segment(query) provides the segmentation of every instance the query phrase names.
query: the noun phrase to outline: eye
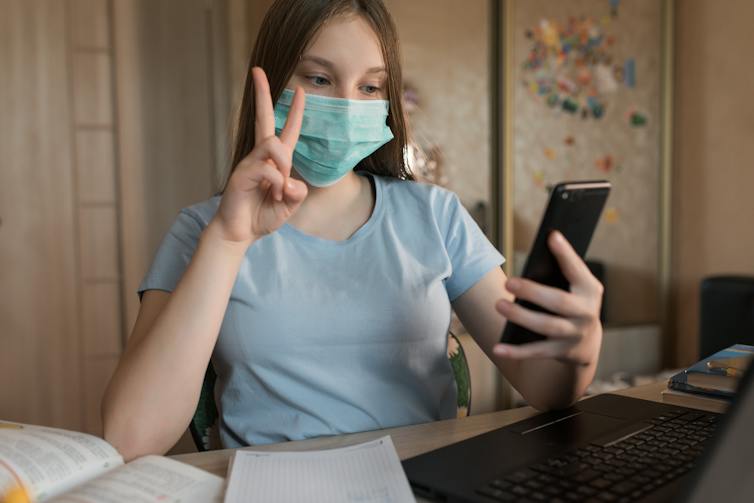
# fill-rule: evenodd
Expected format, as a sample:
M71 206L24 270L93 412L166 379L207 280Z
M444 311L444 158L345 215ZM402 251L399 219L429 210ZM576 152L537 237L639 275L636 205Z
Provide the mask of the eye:
M380 87L372 85L363 85L362 88L363 92L369 95L372 95L378 93L381 89Z
M313 75L311 76L307 76L306 78L314 85L318 87L321 87L330 84L330 81L326 78L322 76L318 75Z

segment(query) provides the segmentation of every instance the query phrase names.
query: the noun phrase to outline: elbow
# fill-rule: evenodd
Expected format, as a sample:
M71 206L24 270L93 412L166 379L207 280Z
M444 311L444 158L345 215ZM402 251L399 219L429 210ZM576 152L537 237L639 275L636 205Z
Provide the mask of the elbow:
M539 401L529 401L529 404L534 408L541 412L546 412L563 410L568 408L574 404L578 400L558 399L551 399L553 400Z
M103 438L115 448L123 458L125 462L147 455L164 455L169 449L172 444L166 446L159 438L155 438L155 432L149 430L135 418L126 416L114 418L103 418Z
M117 450L126 463L127 463L142 455L140 448L131 441L129 441L129 437L120 430L112 426L106 424L104 427L104 439Z
M550 360L532 360L520 360L513 366L508 369L509 380L528 405L542 412L556 411L570 408L585 395L594 377L596 362L587 367L564 364Z
M174 445L165 441L166 436L162 434L157 424L148 424L149 419L144 417L144 414L130 412L131 407L121 403L116 403L106 390L101 406L102 433L103 439L113 446L123 458L126 463L138 457L152 454L163 455Z
M527 400L528 404L540 412L548 412L562 410L568 407L571 404L564 401L545 401Z
M546 412L562 410L566 409L572 406L584 396L585 390L578 389L580 390L575 390L571 393L554 393L543 396L524 396L524 397L529 405L541 412Z

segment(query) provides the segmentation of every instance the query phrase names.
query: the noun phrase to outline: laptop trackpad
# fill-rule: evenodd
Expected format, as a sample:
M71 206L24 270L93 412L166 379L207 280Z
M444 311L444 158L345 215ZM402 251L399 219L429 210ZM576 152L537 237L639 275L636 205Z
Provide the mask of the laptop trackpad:
M573 413L552 419L546 422L541 421L525 429L519 429L518 433L526 435L529 441L543 442L548 444L567 445L583 444L626 425L626 420L617 419L612 417L580 411L573 411Z

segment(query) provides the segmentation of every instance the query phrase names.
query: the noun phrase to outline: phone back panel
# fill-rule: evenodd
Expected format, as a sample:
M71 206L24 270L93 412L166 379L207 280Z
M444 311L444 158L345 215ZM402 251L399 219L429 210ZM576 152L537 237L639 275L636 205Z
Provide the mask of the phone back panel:
M529 256L526 262L522 276L540 283L568 290L570 285L562 273L559 264L547 245L547 239L551 231L558 230L563 234L580 257L584 258L611 188L604 182L574 182L558 184L553 190ZM544 337L512 323L507 323L502 342L518 344L544 339ZM526 308L547 313L547 310L525 300L515 301ZM592 187L594 184L603 186Z

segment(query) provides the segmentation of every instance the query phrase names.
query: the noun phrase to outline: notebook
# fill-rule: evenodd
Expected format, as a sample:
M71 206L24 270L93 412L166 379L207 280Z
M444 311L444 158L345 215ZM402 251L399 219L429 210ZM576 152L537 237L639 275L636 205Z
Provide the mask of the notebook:
M669 388L679 391L691 393L699 393L716 396L720 398L729 399L733 396L741 376L754 356L754 346L736 344L705 358L679 373L671 377L668 384Z
M298 452L274 452L246 450L236 450L229 464L228 481L225 503L236 503L256 501L327 503L414 503L415 499L390 436L384 436L375 440L347 447L325 450Z
M719 413L725 413L730 406L730 400L705 394L695 393L690 393L679 391L672 389L666 389L661 392L662 400L664 403L714 412Z

